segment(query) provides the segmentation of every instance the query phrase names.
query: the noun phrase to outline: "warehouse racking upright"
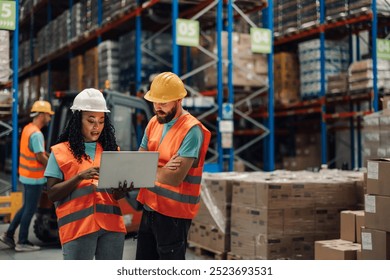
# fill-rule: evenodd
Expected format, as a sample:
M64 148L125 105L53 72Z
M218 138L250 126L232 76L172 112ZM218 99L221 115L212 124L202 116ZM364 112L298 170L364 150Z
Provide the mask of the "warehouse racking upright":
M352 12L347 10L337 18L326 17L325 8L328 1L323 0L319 0L319 17L317 23L311 26L297 29L292 31L281 34L275 38L275 48L283 48L284 46L306 41L315 38L319 38L320 61L321 65L320 70L321 74L320 91L317 98L288 105L275 108L275 116L278 117L289 115L304 114L320 114L321 148L321 160L322 164L329 164L333 162L333 159L329 159L329 155L334 153L334 151L330 151L328 145L328 139L329 123L339 120L349 120L351 167L353 168L362 167L361 144L361 117L374 111L375 112L379 110L379 100L380 94L377 83L377 67L376 38L378 38L378 27L388 27L388 14L378 13L377 8L377 1L373 0L369 6L364 7L360 7ZM372 88L362 91L357 95L334 96L330 97L326 95L325 62L327 58L325 54L325 36L339 36L342 34L349 36L350 62L354 61L352 49L355 49L356 60L360 60L360 46L359 33L364 30L369 30L370 34L370 55L373 61L372 65L373 79ZM335 111L336 105L341 103L348 104L350 109L340 112ZM348 7L349 3L357 5L364 1L358 1L355 3L344 1ZM352 38L353 33L357 38L354 46ZM355 143L355 134L357 137L357 146ZM363 103L369 102L368 108ZM354 160L357 156L357 162Z
M175 20L182 16L186 18L202 16L212 6L216 7L215 23L218 48L216 61L218 68L217 104L212 109L211 114L217 112L217 124L210 123L213 127L218 128L218 121L222 119L222 110L225 93L228 92L227 102L234 105L234 88L229 77L228 86L222 82L222 74L231 77L233 70L233 57L228 58L228 73L222 73L222 66L224 62L222 56L223 49L221 35L226 29L229 37L228 52L232 52L232 46L233 18L240 16L247 20L246 13L253 13L263 9L263 15L264 25L272 30L272 2L267 5L265 1L255 2L249 1L251 9L244 9L246 1L231 1L227 3L223 1L165 1L153 0L145 2L138 1L128 9L115 14L107 20L102 15L108 11L107 1L101 0L87 0L51 1L47 0L35 1L28 0L21 1L23 7L19 23L21 28L13 36L15 46L20 46L20 50L14 50L13 54L14 72L17 79L13 83L16 106L12 107L17 110L17 104L24 99L29 100L29 96L18 100L18 90L17 85L27 79L44 73L48 79L40 81L46 90L40 96L50 100L55 90L67 90L67 87L58 83L61 79L55 80L56 71L69 71L70 61L85 50L100 44L105 40L115 38L131 30L135 31L136 47L135 79L135 91L140 90L148 81L142 75L143 71L142 56L147 54L142 41L143 29L157 30L148 17L148 11L160 4L159 10L167 8L169 3L171 11L172 57L171 70L182 75L183 80L191 78L189 65L187 74L182 70L180 60L182 56L182 49L176 44L175 35ZM254 120L248 115L246 119L262 128L263 132L251 145L264 138L264 166L266 170L274 170L273 123L273 101L272 82L269 86L262 86L262 92L268 92L268 113L265 125ZM242 159L247 166L253 169L260 168L239 156L240 149L234 151L233 147L222 149L222 136L219 129L215 129L217 138L211 161L217 159L217 170L233 170L233 163L235 159ZM77 25L74 14L81 2L87 2L91 10L86 12L98 12L97 21L82 32L77 31ZM15 135L13 141L12 164L17 165L17 129ZM269 67L268 76L269 81L273 81L272 72L272 51L267 58ZM64 29L60 24L70 23L76 26L76 29L69 30L63 35ZM13 167L13 185L16 189L16 173L17 167ZM19 121L15 110L13 122L15 128ZM260 25L260 22L249 21L252 27ZM234 107L235 114L242 116L242 112ZM64 75L59 75L64 80L68 77ZM190 93L195 94L193 89L189 88ZM249 144L242 149L250 149ZM229 10L229 15L225 14L225 10ZM192 60L187 59L188 66ZM183 10L179 15L179 7ZM29 107L26 100L25 108ZM24 112L19 111L20 117ZM60 35L64 37L57 40ZM86 14L86 19L91 16ZM17 54L22 54L18 59ZM208 115L203 113L203 118Z

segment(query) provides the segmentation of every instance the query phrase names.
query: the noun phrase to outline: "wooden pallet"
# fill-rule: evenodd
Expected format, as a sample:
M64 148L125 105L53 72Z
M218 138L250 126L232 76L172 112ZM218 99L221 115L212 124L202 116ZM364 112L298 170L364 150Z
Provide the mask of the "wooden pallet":
M253 257L243 256L237 255L231 252L228 252L227 255L227 260L258 260L262 259L258 257Z
M194 252L197 256L202 256L207 258L208 259L222 260L226 260L227 253L214 250L200 244L190 241L188 243L188 248Z

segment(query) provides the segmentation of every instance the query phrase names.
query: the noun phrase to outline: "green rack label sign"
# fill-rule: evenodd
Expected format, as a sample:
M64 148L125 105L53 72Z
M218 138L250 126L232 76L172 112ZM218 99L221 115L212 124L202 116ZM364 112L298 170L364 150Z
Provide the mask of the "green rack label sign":
M11 30L15 30L16 14L16 6L14 1L0 1L0 29Z
M251 41L251 49L253 53L267 53L265 54L271 53L271 32L269 29L259 28L252 28L250 29Z
M390 40L384 39L377 39L377 56L378 58L390 60Z
M199 22L195 20L177 19L176 22L176 42L178 45L195 47L199 45Z

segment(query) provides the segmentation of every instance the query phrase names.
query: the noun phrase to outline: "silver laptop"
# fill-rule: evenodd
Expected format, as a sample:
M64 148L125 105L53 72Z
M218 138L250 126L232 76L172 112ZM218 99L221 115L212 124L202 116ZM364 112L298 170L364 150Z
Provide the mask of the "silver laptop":
M133 182L135 188L149 188L154 187L158 163L159 152L141 151L103 151L101 158L101 162L99 176L98 188L117 188L119 181L123 183L126 179L129 187L131 182Z

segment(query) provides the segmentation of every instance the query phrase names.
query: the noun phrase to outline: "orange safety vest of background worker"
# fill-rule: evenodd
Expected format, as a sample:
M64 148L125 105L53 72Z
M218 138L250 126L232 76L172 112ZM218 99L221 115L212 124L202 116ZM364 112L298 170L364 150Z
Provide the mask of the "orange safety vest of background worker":
M34 152L30 150L29 143L30 137L33 133L42 131L36 126L32 123L28 123L30 124L26 125L21 136L20 146L19 169L19 175L29 178L33 178L36 179L44 177L45 166L37 160Z

